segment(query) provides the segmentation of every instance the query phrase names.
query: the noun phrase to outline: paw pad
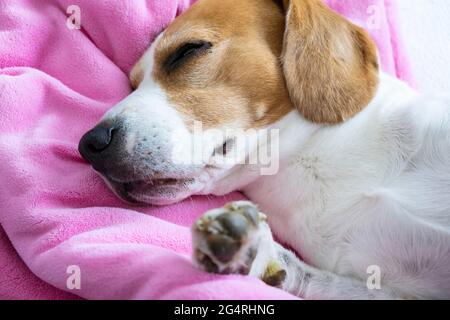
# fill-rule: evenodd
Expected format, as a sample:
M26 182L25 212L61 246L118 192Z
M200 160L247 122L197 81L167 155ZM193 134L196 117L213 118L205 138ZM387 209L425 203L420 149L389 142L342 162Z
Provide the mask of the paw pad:
M194 224L193 231L193 237L195 249L194 257L197 263L205 270L209 272L220 273L241 273L248 272L250 266L256 255L256 251L251 242L254 237L255 231L258 229L260 222L267 219L251 202L242 202L228 203L224 208L213 210L207 213Z

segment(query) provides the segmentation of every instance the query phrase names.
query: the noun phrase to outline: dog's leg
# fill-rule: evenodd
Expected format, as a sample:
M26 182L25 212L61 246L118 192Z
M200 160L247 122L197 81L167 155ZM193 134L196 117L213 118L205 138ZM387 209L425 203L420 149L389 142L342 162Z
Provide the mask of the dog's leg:
M322 271L307 265L299 259L291 252L274 241L265 217L251 202L242 201L229 204L223 208L210 211L197 221L193 228L194 261L201 268L207 272L224 274L239 274L250 275L258 277L268 284L280 288L300 297L308 299L391 299L400 298L394 291L387 288L380 290L370 290L362 280L339 276L332 273Z

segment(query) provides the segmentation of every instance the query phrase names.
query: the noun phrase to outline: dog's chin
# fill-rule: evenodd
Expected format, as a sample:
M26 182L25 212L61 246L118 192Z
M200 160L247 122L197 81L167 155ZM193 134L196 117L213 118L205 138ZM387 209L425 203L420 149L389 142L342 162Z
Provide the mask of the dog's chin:
M173 179L161 179L145 181L124 182L120 182L104 177L103 178L112 191L122 200L128 203L138 205L152 205L161 206L173 204L180 202L191 196L193 193L190 188L194 185L194 179L188 179L179 180Z

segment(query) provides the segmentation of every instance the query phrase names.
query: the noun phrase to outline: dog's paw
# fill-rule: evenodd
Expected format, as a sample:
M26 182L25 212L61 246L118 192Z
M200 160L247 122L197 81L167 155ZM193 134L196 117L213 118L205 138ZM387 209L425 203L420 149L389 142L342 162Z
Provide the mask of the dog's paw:
M265 222L266 216L258 211L258 209L251 202L243 201L231 203L222 208L209 211L195 223L192 229L194 254L194 262L202 269L210 273L229 274L241 274L248 275L257 254L259 246L263 237L271 237L270 230Z

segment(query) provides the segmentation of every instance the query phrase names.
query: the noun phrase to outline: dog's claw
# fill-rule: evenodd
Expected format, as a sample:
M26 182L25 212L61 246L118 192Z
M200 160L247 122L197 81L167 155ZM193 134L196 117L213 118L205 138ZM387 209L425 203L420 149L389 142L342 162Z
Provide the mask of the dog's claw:
M205 230L205 224L203 220L201 219L200 219L196 221L195 226L196 230L201 232Z

